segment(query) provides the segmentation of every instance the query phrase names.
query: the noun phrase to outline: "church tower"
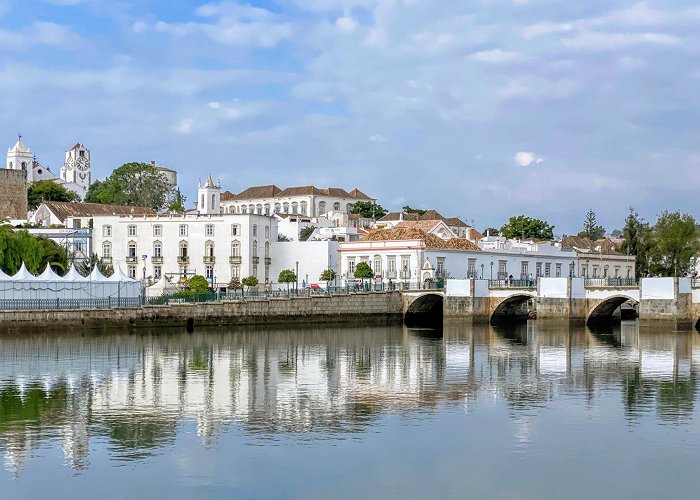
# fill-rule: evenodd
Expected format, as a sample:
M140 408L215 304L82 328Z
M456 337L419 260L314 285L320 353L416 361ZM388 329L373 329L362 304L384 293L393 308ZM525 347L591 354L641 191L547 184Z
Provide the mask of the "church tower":
M205 215L218 215L221 213L220 200L220 192L221 188L219 183L214 184L211 175L207 177L205 185L202 186L201 180L198 185L198 201L197 208L199 213Z
M27 182L31 182L35 179L32 178L34 159L31 150L24 145L22 141L22 135L18 133L18 139L15 145L8 149L6 161L6 168L13 170L23 170L27 172Z
M60 179L67 184L73 184L80 192L82 197L87 191L91 182L91 167L90 152L83 144L77 143L65 153L65 162L60 171Z

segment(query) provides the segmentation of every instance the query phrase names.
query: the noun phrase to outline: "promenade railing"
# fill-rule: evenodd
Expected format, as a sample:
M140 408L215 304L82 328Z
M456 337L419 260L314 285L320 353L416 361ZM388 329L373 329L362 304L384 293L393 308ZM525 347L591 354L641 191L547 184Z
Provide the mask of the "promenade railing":
M614 288L627 287L637 287L638 283L636 279L632 278L620 278L609 277L605 278L586 278L584 281L584 286L594 288L603 288L610 287Z
M47 310L58 309L62 310L81 309L106 309L124 307L136 307L143 304L143 299L140 297L108 297L104 298L80 299L64 299L60 298L50 299L0 299L0 310L8 311L11 310Z
M532 290L536 289L536 281L527 279L500 279L496 280L489 280L488 285L490 289L503 289L507 288L520 289L525 289Z

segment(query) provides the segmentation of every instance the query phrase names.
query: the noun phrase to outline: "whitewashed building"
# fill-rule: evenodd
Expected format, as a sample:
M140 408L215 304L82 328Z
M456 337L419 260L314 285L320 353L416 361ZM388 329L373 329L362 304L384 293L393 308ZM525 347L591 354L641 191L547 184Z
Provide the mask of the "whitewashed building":
M272 252L271 281L276 282L281 271L289 268L297 274L298 286L304 287L317 282L325 287L326 283L320 280L321 275L327 268L336 272L339 283L339 241L326 241L284 242L277 242L272 245ZM284 285L278 285L281 289L285 290Z
M282 189L273 185L251 187L236 195L227 191L222 194L222 206L225 213L233 213L237 214L254 213L262 215L281 214L294 214L312 216L318 216L332 210L349 213L353 204L359 201L368 202L374 200L356 188L350 191L340 188L318 188L314 186L304 186Z

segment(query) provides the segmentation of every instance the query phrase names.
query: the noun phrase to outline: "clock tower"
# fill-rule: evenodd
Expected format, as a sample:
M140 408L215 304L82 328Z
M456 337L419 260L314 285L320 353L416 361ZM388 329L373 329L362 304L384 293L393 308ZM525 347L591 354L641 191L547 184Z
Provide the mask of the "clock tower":
M65 153L65 162L60 172L60 178L67 184L73 184L80 188L83 195L89 187L91 182L91 169L90 152L84 145L77 143Z

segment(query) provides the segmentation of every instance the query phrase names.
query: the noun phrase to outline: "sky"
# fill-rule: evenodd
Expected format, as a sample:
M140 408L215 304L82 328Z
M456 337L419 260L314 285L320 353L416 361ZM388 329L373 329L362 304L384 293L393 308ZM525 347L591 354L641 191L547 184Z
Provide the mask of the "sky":
M154 161L178 170L180 187L193 204L197 180L210 174L233 193L258 184L358 187L388 209L434 208L447 216L458 216L477 227L500 226L512 215L522 214L547 220L558 234L578 233L590 208L608 230L621 227L631 206L652 223L662 210L682 210L700 218L696 202L700 179L700 4L692 0L634 1L596 0L279 0L202 2L193 0L0 0L0 138L12 147L19 131L40 162L58 172L66 149L80 141L91 150L93 178L103 178L126 161Z

